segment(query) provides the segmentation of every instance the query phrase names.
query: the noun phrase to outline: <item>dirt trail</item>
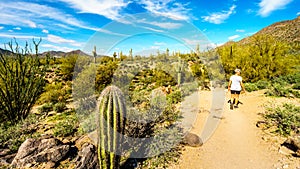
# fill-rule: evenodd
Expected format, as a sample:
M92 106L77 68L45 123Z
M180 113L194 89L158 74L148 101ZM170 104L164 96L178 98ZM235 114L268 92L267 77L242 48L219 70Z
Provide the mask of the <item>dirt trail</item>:
M182 156L178 165L170 167L172 169L239 169L267 169L288 168L295 169L300 168L300 160L295 158L289 158L278 152L278 147L274 146L269 140L263 139L265 136L261 130L255 126L260 117L259 113L263 111L263 104L270 100L263 96L263 92L253 92L246 95L242 95L240 100L245 103L238 108L239 109L230 110L228 104L225 104L224 111L218 127L210 139L201 147L197 148L189 147L185 147ZM206 119L210 112L208 111L211 104L211 92L200 92L200 98L201 99L196 99L199 95L188 98L187 102L191 102L200 101L200 109L202 110L198 115L191 130L191 132L201 135Z

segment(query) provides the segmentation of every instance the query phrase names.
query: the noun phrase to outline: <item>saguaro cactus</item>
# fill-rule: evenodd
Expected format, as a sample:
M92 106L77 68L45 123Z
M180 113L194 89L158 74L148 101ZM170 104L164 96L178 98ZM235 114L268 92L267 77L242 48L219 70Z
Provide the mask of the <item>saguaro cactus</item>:
M181 78L182 77L183 65L180 55L180 53L177 53L178 60L178 64L176 69L177 73L177 79L178 77L177 82L180 87L182 81Z
M126 117L125 119L126 113L126 109L124 99L122 92L118 87L114 86L107 86L102 92L98 101L99 114L98 115L98 152L99 164L100 168L105 169L118 169L120 165L120 156L116 154L121 153L121 144L122 144L125 127Z

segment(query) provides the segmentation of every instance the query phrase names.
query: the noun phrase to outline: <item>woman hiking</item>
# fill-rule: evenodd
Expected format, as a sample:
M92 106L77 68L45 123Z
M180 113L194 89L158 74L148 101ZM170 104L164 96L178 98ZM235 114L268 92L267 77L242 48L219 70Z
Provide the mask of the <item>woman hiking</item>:
M238 108L239 100L239 95L241 94L241 90L243 92L245 92L245 88L243 83L242 81L242 77L240 76L241 72L241 70L239 69L235 69L235 74L231 76L229 82L228 87L228 91L230 91L231 95L229 103L230 103L230 109L233 109L233 107Z

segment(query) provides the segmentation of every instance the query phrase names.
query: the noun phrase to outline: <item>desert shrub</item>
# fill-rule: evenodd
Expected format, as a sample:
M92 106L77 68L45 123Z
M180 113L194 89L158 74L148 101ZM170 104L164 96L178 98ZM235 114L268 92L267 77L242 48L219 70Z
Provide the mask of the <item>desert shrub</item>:
M181 87L182 95L183 99L184 97L189 95L198 90L198 84L194 82L192 83L184 83Z
M258 89L266 89L270 86L270 82L265 80L260 80L255 83Z
M41 96L38 101L38 103L42 104L45 103L54 103L54 104L58 102L66 102L66 100L70 97L71 93L71 87L62 82L55 82L57 83L47 84L44 89L45 91Z
M64 111L67 107L66 108L66 103L63 102L59 102L57 103L53 106L53 110L59 113Z
M182 147L178 144L182 137L182 133L178 128L174 128L170 129L163 129L155 134L161 134L163 133L165 137L163 139L165 140L159 140L163 138L155 137L152 142L149 143L146 148L146 152L150 153L151 154L160 154L143 161L142 164L141 164L143 168L153 169L160 168L168 168L169 165L178 162L178 161L180 157L180 153L179 153L182 149ZM167 148L165 147L173 147L168 150L164 150Z
M56 123L53 129L53 132L54 136L58 137L62 137L71 136L75 134L77 130L78 126L78 121L76 115L75 115L72 113L71 115L61 116L59 117L62 118L58 123Z
M269 90L265 93L269 96L284 97L293 97L300 98L300 94L299 90L300 86L300 73L294 73L296 74L291 74L284 76L282 76L272 79L272 85L269 86Z
M0 145L0 149L7 148L13 153L17 151L20 145L28 138L33 138L39 136L39 135L40 134L35 132L37 128L36 126L38 125L39 117L34 114L30 114L24 121L21 121L14 125L7 125L7 123L1 123L0 126L0 140L1 144Z
M47 113L53 110L53 105L50 103L46 103L42 105L38 110L40 113Z
M272 106L267 107L264 117L267 123L267 128L275 127L274 132L278 133L281 135L290 135L293 133L299 133L300 131L300 107L292 104L288 104L286 103L281 106L274 107L270 107Z
M288 97L290 92L290 89L288 87L284 86L283 85L279 83L275 83L275 85L274 83L266 93L267 96L271 96L284 97Z
M60 67L61 71L61 72L63 75L63 79L66 80L72 80L73 76L75 76L83 69L85 65L88 65L91 61L92 59L86 56L81 56L76 54L73 54L66 56L63 58L61 60L62 63Z
M30 110L37 100L42 92L43 87L45 84L44 76L45 76L46 67L41 66L39 58L34 54L30 54L31 48L30 50L27 43L24 49L20 49L17 43L16 43L14 48L12 43L8 43L12 53L0 53L0 122L9 121L14 124L21 120L26 118L29 114ZM35 45L36 53L38 53L38 43L33 41Z
M117 63L119 62L113 61L112 57L111 59L105 58L105 59L103 58L101 63L102 64L98 66L95 80L95 84L96 92L97 90L100 94L104 88L110 84L111 84L114 74L114 73L118 66Z
M176 104L182 101L182 94L180 90L175 90L177 91L174 91L171 93L167 95L167 99L169 103L174 104Z
M259 89L255 83L244 83L244 84L246 91L250 92L259 90Z
M298 84L294 84L292 88L296 90L300 90L300 83L296 83Z

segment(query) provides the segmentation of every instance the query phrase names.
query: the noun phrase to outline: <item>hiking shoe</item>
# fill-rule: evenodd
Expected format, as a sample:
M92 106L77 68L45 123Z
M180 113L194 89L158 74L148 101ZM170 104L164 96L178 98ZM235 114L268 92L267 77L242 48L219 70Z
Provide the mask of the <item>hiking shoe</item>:
M233 104L230 104L230 109L233 110Z
M234 108L238 108L238 105L234 105Z

